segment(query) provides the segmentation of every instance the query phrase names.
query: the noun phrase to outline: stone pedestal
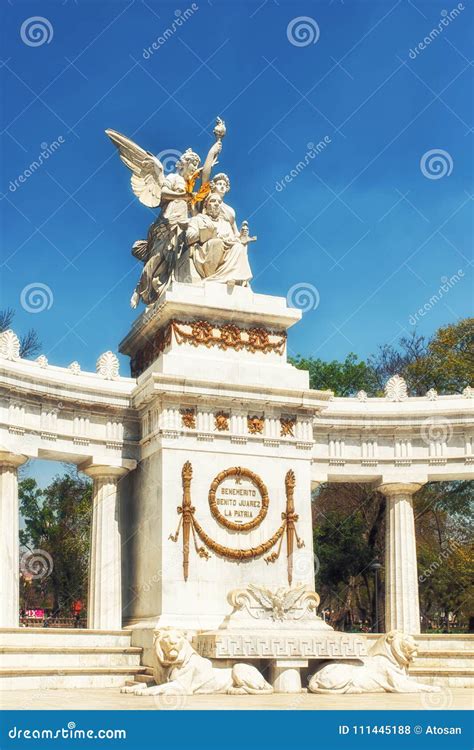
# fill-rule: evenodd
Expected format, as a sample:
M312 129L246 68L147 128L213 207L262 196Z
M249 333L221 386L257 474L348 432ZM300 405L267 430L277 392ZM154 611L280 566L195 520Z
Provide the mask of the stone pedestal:
M301 673L301 669L308 667L308 661L303 660L285 661L274 660L270 667L270 681L276 693L300 693L302 688Z
M138 383L131 400L141 419L141 455L139 469L121 482L123 520L127 530L124 597L125 624L140 628L168 625L190 631L218 629L228 613L227 593L232 589L252 583L274 588L303 582L314 589L314 557L312 547L311 493L311 455L313 418L328 405L331 393L309 390L308 373L292 366L286 359L287 330L302 317L300 311L288 307L286 299L257 294L248 288L208 282L192 285L174 282L157 303L141 314L120 346L121 353L128 354Z
M106 630L122 629L121 533L119 523L118 493L117 486L119 481L128 471L122 467L100 466L90 466L82 470L93 479L93 507L89 577L88 610L87 628Z
M19 510L17 468L28 459L23 456L0 450L0 593L0 627L7 628L18 627L19 623Z
M385 588L385 617L386 631L398 629L410 634L420 633L420 619L415 530L413 508L413 495L422 485L415 483L392 483L381 485L380 490L387 498L386 525Z

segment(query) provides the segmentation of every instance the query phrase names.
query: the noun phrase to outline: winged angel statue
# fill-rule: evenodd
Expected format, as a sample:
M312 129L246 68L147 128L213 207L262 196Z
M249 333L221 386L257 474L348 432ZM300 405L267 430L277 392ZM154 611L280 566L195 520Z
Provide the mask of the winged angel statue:
M247 243L256 239L249 236L247 222L243 223L240 232L236 229L235 218L222 201L228 179L224 174L227 182L216 179L210 182L212 167L217 163L226 129L223 121L217 117L214 133L216 140L210 149L202 167L200 157L189 148L178 159L175 172L167 175L160 160L125 136L111 129L105 131L118 150L121 159L131 171L131 184L133 192L145 206L161 209L159 216L150 226L146 240L137 240L132 247L132 254L144 264L139 281L131 299L131 305L134 309L141 299L147 307L156 300L173 279L180 257L187 252L192 260L196 278L244 284L252 277L247 258ZM198 190L194 190L198 179L200 183Z

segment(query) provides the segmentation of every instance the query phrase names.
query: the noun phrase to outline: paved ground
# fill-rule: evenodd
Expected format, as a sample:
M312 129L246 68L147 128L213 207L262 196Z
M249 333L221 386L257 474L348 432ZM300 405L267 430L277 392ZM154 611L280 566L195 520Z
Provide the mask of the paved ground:
M197 709L240 710L244 709L305 710L355 710L360 709L373 710L472 709L474 701L469 690L461 688L445 688L442 693L412 694L408 695L390 694L380 694L323 696L304 693L296 695L275 694L267 696L208 696L204 695L192 696L149 697L121 694L118 688L88 689L3 691L0 694L0 709L107 709L116 710Z

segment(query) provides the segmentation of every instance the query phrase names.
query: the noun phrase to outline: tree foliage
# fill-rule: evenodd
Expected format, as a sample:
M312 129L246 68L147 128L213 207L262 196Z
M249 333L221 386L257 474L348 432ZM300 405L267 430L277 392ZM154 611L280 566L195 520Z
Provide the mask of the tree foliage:
M20 356L23 358L30 358L39 352L41 345L37 332L32 328L20 337ZM0 311L0 333L4 332L12 327L14 317L15 313L13 309L9 308Z
M466 386L472 384L474 369L474 318L467 318L440 328L429 340L413 331L411 335L401 337L396 345L388 344L380 346L375 354L368 357L367 361L359 360L355 354L349 353L343 362L336 361L326 362L318 358L298 356L291 361L297 368L309 370L311 388L333 390L336 396L353 396L360 390L364 390L371 396L383 395L383 389L387 380L395 374L401 375L406 381L411 395L424 395L429 389L434 388L441 394L458 393Z
M33 579L30 585L23 585L22 590L30 595L38 604L38 596L42 601L43 606L49 601L55 613L70 614L72 603L77 600L85 601L87 597L87 573L89 549L89 535L92 509L91 488L90 481L73 471L69 471L62 476L56 476L50 485L44 490L40 489L34 479L30 478L23 479L19 485L20 511L24 521L24 527L20 532L20 543L25 550L43 550L51 556L53 564L51 573L47 578ZM29 603L24 601L23 606Z

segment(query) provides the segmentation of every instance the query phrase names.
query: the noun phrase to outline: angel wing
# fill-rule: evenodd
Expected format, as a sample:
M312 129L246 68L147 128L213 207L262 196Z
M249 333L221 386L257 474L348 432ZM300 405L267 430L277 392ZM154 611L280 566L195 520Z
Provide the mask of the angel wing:
M283 599L283 607L284 611L291 610L302 596L306 589L306 584L300 584L293 588L288 589L285 593Z
M274 599L270 590L253 584L249 584L248 589L253 595L259 604L264 607L268 608L273 609L274 603Z
M159 159L149 152L143 149L127 137L111 129L106 129L106 133L118 150L121 159L126 166L132 171L131 184L133 192L144 205L153 208L159 206L161 199L161 192L165 180L163 166Z

